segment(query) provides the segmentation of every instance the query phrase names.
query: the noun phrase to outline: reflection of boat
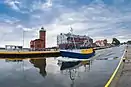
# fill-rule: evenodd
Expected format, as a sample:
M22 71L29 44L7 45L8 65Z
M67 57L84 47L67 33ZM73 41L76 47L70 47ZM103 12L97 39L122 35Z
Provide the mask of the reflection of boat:
M46 72L46 68L45 70L46 66L46 59L44 58L40 58L42 59L30 59L30 62L35 65L33 66L40 69L39 73L44 77L45 77L47 73Z
M62 70L73 67L79 64L81 62L79 61L75 62L62 62L62 64L60 70Z
M70 69L74 69L83 65L88 65L89 63L89 61L77 61L73 62L62 62L62 64L60 70Z
M93 48L91 48L91 43L90 38L85 36L83 39L84 39L84 42L82 46L81 47L77 47L76 41L74 36L72 32L73 32L73 30L71 27L71 32L69 37L71 38L66 42L73 43L73 45L70 45L67 49L61 50L60 51L61 56L63 57L67 57L81 59L88 59L96 54L95 53L95 52ZM78 37L77 39L79 39Z
M86 67L86 65L89 65L90 63L90 61L75 61L73 62L62 62L61 64L61 68L60 69L62 72L63 74L63 71L67 71L66 72L69 76L71 81L72 81L70 85L70 87L75 87L75 80L78 76L79 78L79 70L78 70L80 66L85 65L85 66ZM60 60L59 62L61 62ZM86 69L86 68L85 68L85 69Z

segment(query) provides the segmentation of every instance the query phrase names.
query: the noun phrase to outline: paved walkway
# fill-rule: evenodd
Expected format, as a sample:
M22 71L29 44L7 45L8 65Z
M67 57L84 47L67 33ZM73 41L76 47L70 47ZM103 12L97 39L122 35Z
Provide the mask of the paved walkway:
M119 79L118 80L116 87L131 87L131 46L128 46L127 49L127 51L125 55L126 60L125 61L123 67L122 72Z

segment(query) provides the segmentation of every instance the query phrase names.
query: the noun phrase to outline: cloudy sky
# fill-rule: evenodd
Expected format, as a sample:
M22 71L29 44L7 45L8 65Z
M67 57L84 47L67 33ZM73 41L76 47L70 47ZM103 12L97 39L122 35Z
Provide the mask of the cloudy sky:
M71 25L74 30L74 33L77 34L84 35L88 35L94 39L94 41L96 40L108 38L106 39L110 42L113 37L117 38L123 42L124 41L131 40L131 0L0 0L0 47L3 47L7 44L22 45L22 41L23 37L22 36L24 31L24 45L25 47L29 47L29 43L31 39L39 38L38 37L38 31L42 25L47 31L47 44L46 42L47 47L56 46L56 38L57 34L62 33L60 32L65 33L69 32L70 28Z

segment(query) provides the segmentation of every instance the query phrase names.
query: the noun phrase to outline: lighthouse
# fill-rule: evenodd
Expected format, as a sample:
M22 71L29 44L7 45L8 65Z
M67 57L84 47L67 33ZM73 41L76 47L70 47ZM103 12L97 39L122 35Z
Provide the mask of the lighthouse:
M34 40L31 40L30 43L30 48L33 50L44 50L42 49L46 48L46 30L42 27L39 32L39 38Z
M41 45L43 49L44 48L46 47L46 30L42 27L40 31L39 32L39 39L43 40L42 41Z

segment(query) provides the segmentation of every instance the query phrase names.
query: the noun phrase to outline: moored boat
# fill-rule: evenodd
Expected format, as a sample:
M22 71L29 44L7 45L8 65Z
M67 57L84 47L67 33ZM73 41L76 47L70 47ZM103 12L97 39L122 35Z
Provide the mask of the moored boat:
M68 49L60 50L60 53L63 58L64 57L74 58L81 59L88 59L95 55L95 50L91 47L90 42L90 40L88 38L84 40L83 45L80 47L76 46L79 44L76 45L76 44L73 33L72 34L73 30L71 27L71 31L70 36L72 39L70 43L73 43L73 47L72 45L67 48Z
M86 49L82 49L68 50L61 50L60 53L62 57L67 57L81 59L87 59L95 55L95 53L94 49L90 48Z

